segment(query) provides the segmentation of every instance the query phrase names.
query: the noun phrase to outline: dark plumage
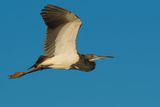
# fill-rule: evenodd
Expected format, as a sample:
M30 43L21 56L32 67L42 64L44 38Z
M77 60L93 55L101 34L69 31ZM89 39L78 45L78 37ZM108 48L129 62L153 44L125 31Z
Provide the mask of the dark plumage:
M92 61L89 61L89 59L87 59L85 55L80 55L80 57L79 61L72 65L71 69L74 69L83 71L88 72L94 70L96 66L96 63Z

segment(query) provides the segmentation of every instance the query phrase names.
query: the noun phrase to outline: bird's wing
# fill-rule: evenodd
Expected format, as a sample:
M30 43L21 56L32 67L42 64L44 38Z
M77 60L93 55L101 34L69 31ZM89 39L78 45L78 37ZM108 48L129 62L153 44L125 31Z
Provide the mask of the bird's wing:
M63 54L67 54L71 55L73 54L77 54L76 45L76 40L77 34L81 25L81 22L79 18L75 15L74 14L59 7L51 5L47 5L42 11L41 14L45 23L46 24L48 28L47 29L47 35L44 46L45 56L47 56L51 57L57 55Z

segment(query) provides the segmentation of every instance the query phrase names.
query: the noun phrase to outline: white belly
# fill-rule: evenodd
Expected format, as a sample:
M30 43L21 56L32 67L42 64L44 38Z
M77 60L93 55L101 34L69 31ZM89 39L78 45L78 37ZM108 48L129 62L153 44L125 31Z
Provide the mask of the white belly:
M62 55L58 55L54 57L48 59L40 64L41 65L45 66L46 64L46 66L49 65L48 67L50 68L57 69L69 69L72 64L76 63L79 59L78 53L77 55L72 55L60 54Z

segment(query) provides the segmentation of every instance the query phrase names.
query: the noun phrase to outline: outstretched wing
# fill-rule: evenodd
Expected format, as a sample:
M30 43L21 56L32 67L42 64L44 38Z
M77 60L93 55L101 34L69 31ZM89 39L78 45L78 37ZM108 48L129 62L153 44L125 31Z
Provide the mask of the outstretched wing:
M47 29L47 34L44 46L45 56L49 56L50 57L63 54L72 55L77 55L76 44L76 40L77 34L81 25L81 22L79 18L75 15L74 14L59 7L51 5L47 5L42 11L41 14L45 23L46 24L48 28Z

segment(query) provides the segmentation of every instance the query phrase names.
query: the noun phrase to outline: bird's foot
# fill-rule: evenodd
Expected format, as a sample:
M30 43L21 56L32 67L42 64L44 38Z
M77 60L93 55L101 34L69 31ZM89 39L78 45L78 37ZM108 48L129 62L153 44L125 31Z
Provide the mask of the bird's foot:
M12 80L13 79L21 77L21 76L25 75L25 72L16 72L16 73L9 76Z

